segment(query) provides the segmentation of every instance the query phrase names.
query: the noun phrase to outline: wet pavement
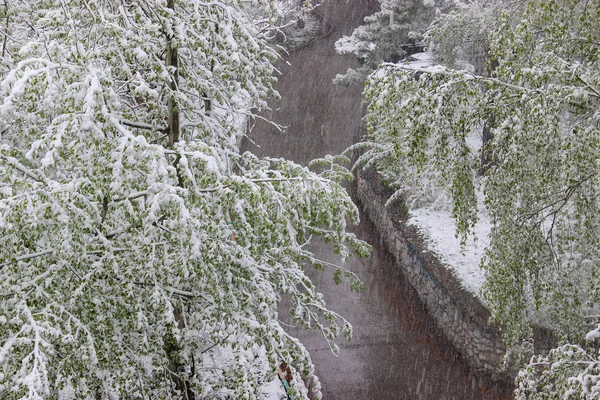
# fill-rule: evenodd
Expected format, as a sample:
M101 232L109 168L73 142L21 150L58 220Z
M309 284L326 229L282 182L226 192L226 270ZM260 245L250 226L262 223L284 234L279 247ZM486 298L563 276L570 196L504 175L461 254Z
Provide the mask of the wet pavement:
M435 324L384 249L380 248L374 226L364 216L360 225L352 229L360 238L374 245L370 260L351 260L343 266L355 272L366 285L362 293L351 293L346 285L335 286L331 272L307 271L325 297L330 309L341 314L354 325L354 338L350 343L340 339L340 357L333 356L321 335L297 329L289 329L307 346L322 384L324 399L421 399L428 400L509 399L512 388L505 383L495 382L472 371L453 348L435 329ZM241 147L258 155L284 157L305 165L312 159L329 154L338 154L357 141L362 129L361 87L339 88L330 84L336 73L344 73L347 68L359 66L355 58L335 54L333 43L340 37L349 33L377 8L376 1L366 0L326 1L320 9L323 17L323 34L331 33L312 44L285 57L278 67L282 73L277 88L283 99L271 103L272 110L264 116L288 127L284 134L269 125L258 122ZM315 243L311 249L320 259L335 263L341 262L325 246Z

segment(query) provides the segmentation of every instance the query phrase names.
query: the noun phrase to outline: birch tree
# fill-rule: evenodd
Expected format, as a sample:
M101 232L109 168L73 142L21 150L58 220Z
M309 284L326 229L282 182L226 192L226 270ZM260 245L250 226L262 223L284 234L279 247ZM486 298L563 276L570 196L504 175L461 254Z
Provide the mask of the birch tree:
M294 371L293 390L301 399L309 395L302 379L310 380L318 398L319 385L307 350L281 327L276 309L282 296L289 297L294 323L321 331L334 352L336 337L351 334L349 323L328 308L304 272L305 267L326 267L306 247L312 237L322 236L344 257L367 254L368 246L345 231L347 221L356 222L359 214L335 175L322 176L283 159L259 159L249 153L240 154L237 145L247 115L266 106L266 97L272 95L274 51L265 42L274 21L282 17L276 3L260 0L215 2L167 0L154 1L8 0L1 5L0 138L0 397L4 399L103 399L260 398L260 386L274 377L275 368L283 359ZM353 288L361 286L349 272L334 266L336 280L348 275Z
M482 263L487 279L483 293L492 314L492 322L499 325L512 355L527 362L532 353L532 325L539 323L552 329L561 343L549 356L533 358L518 378L519 398L596 398L598 394L598 356L596 344L599 302L599 219L600 73L599 55L600 47L600 6L599 2L570 0L519 3L518 18L505 11L489 39L489 57L497 63L490 76L452 69L442 65L414 71L390 64L370 76L365 93L369 103L367 120L369 131L361 163L376 165L383 175L411 205L430 201L443 192L449 196L459 235L465 240L478 217L477 188L483 190L486 207L492 222L491 241ZM483 126L489 115L495 115L487 145L489 160L484 176L480 177L479 155Z

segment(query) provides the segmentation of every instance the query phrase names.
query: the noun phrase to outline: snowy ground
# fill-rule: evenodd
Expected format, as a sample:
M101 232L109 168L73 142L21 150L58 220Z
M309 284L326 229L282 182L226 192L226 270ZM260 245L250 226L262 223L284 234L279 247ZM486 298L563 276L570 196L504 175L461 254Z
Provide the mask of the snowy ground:
M470 237L465 248L461 249L460 242L456 235L456 225L449 211L424 207L410 211L411 218L408 223L417 227L427 239L429 250L435 253L442 262L450 269L454 271L456 275L467 289L480 297L480 290L485 280L484 274L479 265L485 249L489 244L490 222L488 216L484 213L479 214L480 219L474 230L476 238Z

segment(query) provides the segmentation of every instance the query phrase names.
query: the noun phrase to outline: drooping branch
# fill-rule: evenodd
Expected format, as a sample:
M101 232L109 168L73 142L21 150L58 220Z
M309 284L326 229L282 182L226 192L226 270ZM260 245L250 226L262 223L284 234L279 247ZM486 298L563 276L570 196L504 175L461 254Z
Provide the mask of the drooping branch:
M322 182L326 182L324 180L312 179L306 179L302 177L292 177L288 178L273 178L251 179L247 182L256 183L282 182L299 181L310 180ZM210 193L225 189L230 187L233 185L223 185L218 187L208 188L203 188L195 190L199 193Z
M516 219L517 221L521 220L521 226L528 220L538 215L548 209L552 209L552 211L543 218L547 218L548 216L557 214L561 209L563 209L573 195L583 184L592 179L597 175L597 173L593 173L586 176L567 187L564 191L564 194L560 197L548 203L533 211L528 212L518 216ZM544 197L547 198L548 196Z
M47 183L47 180L38 176L38 175L28 168L19 162L16 158L4 155L0 155L1 159L2 158L10 164L16 169L25 175L38 182Z
M463 70L455 70L442 66L437 65L432 67L419 67L407 65L401 65L390 63L383 63L382 67L389 68L393 71L404 71L425 74L432 76L435 75L440 75L452 78L457 78L457 80L451 81L446 85L454 85L460 83L465 83L471 81L485 83L506 88L517 92L530 94L535 93L541 93L541 89L530 88L513 84L497 78L479 75Z

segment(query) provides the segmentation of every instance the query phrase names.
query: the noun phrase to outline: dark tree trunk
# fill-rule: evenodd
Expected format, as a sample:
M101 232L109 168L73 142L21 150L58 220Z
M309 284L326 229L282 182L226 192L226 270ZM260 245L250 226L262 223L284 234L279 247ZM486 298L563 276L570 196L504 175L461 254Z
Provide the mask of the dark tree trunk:
M173 38L168 31L167 34L165 64L169 67L173 67L172 76L168 86L171 90L171 95L168 100L168 133L169 147L174 149L174 145L180 140L180 116L179 111L175 97L175 93L178 91L179 77L179 64L177 48L173 44ZM196 398L194 393L191 389L189 383L184 374L180 374L184 367L176 356L172 356L168 368L171 373L171 378L177 390L181 395L182 400L193 400ZM185 324L182 315L182 311L175 311L175 317L179 324L179 328L184 328ZM177 170L177 174L180 187L183 183L177 166L181 157L177 156L173 165ZM174 0L167 0L167 7L175 11ZM171 350L176 353L180 351L179 347Z
M491 166L493 162L490 146L490 143L493 138L492 129L495 123L495 114L489 114L487 119L484 124L483 131L482 144L480 162L480 174L484 175Z
M169 145L172 149L176 143L180 140L180 120L179 111L173 94L169 98L168 103L168 131ZM172 37L167 36L166 53L166 57L165 62L167 66L174 67L174 71L169 86L174 94L178 90L179 72L178 57L177 50L172 43ZM167 0L167 7L168 7L174 10L174 0Z

